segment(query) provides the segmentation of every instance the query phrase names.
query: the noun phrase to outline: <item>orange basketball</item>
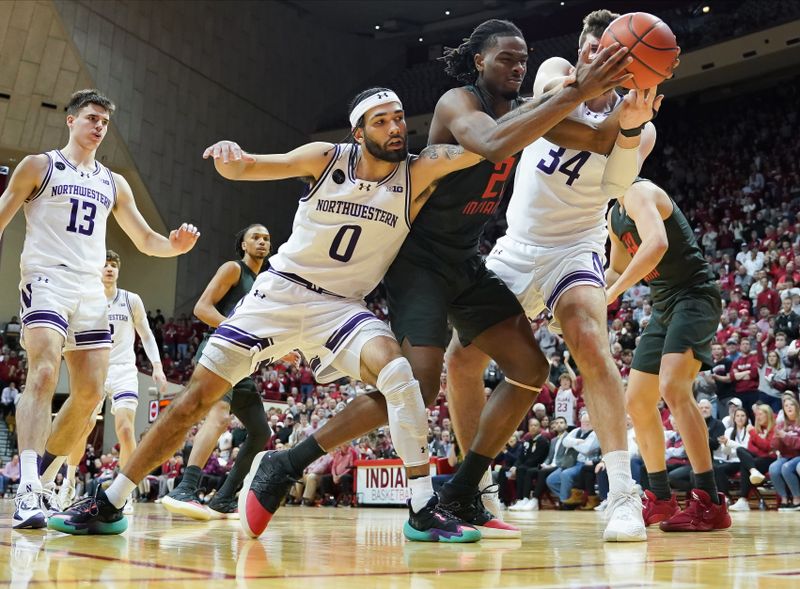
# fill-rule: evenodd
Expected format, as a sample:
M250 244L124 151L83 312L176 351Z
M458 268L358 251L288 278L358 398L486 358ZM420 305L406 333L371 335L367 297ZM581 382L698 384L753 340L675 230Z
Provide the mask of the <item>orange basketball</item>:
M600 48L606 47L616 42L629 49L633 61L627 68L627 73L632 73L634 77L622 85L625 87L642 89L655 86L671 75L673 64L678 55L679 51L675 36L669 27L657 17L647 13L637 12L623 15L612 21L601 37Z

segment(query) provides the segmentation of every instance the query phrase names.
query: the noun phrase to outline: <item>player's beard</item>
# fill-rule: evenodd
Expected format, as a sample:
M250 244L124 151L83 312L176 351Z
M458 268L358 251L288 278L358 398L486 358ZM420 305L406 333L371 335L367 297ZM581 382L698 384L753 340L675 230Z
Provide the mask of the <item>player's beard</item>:
M398 150L389 150L385 149L380 145L374 141L365 133L364 135L365 143L365 147L372 156L383 161L392 162L400 162L406 159L408 153L407 146L407 136L403 137L404 145L402 149Z

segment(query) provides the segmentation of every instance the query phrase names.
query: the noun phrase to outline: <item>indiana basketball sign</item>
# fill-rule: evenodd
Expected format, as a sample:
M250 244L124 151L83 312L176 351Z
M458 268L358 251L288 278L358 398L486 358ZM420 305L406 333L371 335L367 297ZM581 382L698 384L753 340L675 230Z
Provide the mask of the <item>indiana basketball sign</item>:
M359 504L372 505L403 505L412 496L408 487L404 466L401 460L369 460L356 462L356 491ZM431 475L436 474L435 465L431 464Z

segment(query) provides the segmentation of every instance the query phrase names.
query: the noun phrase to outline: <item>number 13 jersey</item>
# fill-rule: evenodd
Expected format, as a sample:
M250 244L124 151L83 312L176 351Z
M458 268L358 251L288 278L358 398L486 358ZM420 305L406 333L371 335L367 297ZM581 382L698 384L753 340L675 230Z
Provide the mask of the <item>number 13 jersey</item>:
M309 282L320 290L343 297L362 299L377 286L397 254L410 229L410 209L411 187L409 165L413 156L407 156L383 180L367 181L355 177L361 149L355 144L339 144L332 147L333 158L317 181L300 200L294 219L291 236L270 259L271 270L291 280Z
M53 267L65 267L74 272L100 277L106 254L106 225L108 216L115 204L116 190L112 173L97 161L93 172L80 172L58 149L45 153L48 158L48 167L38 191L28 198L23 206L26 219L26 234L20 264L22 274Z
M609 200L601 188L607 157L590 152L565 149L542 138L535 141L524 149L516 173L513 194L507 210L508 235L519 243L544 247L568 245L588 241L604 244L607 238L605 216ZM582 103L568 118L592 126L599 124L618 106L621 100L618 96L613 106L603 113L592 112Z

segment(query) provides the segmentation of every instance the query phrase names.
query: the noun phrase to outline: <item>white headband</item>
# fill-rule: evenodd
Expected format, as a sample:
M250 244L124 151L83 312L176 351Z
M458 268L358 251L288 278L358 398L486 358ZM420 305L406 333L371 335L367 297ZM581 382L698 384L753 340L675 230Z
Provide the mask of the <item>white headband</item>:
M356 127L359 120L366 112L375 107L381 105L394 102L400 103L402 110L402 103L397 95L392 91L381 91L366 98L357 105L349 115L349 120L352 128Z

